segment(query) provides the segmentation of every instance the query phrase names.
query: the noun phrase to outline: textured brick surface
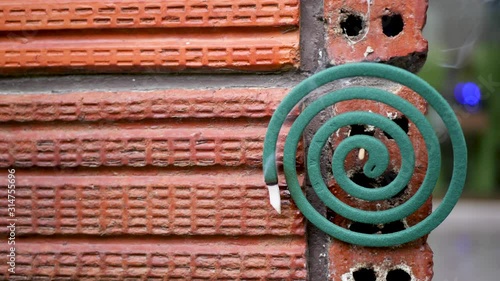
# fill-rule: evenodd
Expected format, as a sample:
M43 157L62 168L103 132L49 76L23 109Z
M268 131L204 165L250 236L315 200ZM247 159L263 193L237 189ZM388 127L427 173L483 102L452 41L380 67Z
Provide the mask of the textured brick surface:
M17 235L40 234L47 235L52 234L129 235L157 234L162 235L276 235L283 236L304 234L303 218L291 202L291 197L282 190L282 215L277 214L269 204L268 193L262 182L263 174L259 171L231 171L226 169L211 172L194 170L190 172L159 172L149 171L137 172L135 176L130 172L123 172L124 176L116 176L108 172L101 172L94 175L80 175L76 173L34 173L19 171L16 192L17 220ZM8 234L7 207L0 211L0 233ZM0 190L0 196L7 197L7 190ZM5 175L0 184L7 185Z
M336 241L330 248L329 255L332 257L330 267L331 280L336 281L361 281L368 280L381 281L392 280L397 281L401 280L422 281L431 281L433 273L433 254L431 249L426 243L412 246L408 246L396 248L371 248L357 247ZM362 277L354 278L353 274L361 269L373 270L377 279L371 279L367 277ZM411 279L406 279L399 275L399 279L387 278L388 273L399 269L404 271L409 275Z
M129 166L133 167L154 166L205 166L216 165L233 166L248 165L257 167L262 164L261 153L263 146L265 127L245 127L229 123L223 123L211 128L197 125L192 128L180 128L154 129L132 128L128 129L118 125L113 128L62 128L50 130L48 127L18 126L14 129L10 128L3 130L4 134L0 142L1 166L29 167L33 166L48 167L70 167Z
M377 281L390 280L385 278L391 270L403 270L412 276L410 280L421 281L431 280L433 273L432 251L426 243L427 235L417 240L399 247L378 249L355 246L344 243L334 239L330 246L330 280L339 281L359 281L353 277L353 273L360 269L375 270ZM338 186L334 180L330 180L330 187L333 194L347 204L359 209L375 211L389 209L404 203L415 194L422 183L426 173L427 165L427 151L424 140L416 127L412 122L408 120L408 135L413 145L415 152L415 167L412 178L405 190L391 199L369 202L357 199L349 195ZM417 211L396 224L370 225L353 222L333 213L329 214L329 219L342 227L370 234L394 232L417 224L428 216L432 210L432 202L430 197L427 202ZM378 181L363 182L359 184L369 187L385 186L398 174L401 163L401 155L398 147L394 140L387 137L382 130L376 128L371 131L365 125L363 133L372 135L382 141L389 151L390 157L389 167ZM391 107L377 102L361 100L355 100L338 103L334 109L334 114L340 114L355 111L373 112L391 119L402 119L403 114ZM425 100L408 88L386 84L387 89L409 101L424 114L427 112L427 104ZM369 157L369 154L361 161L358 156L360 150L355 150L348 155L345 164L346 172L354 176L357 172L362 174L362 168ZM338 135L333 144L334 148L344 139L353 134L352 128L346 127L339 130Z
M257 26L297 25L299 13L298 0L216 0L210 1L188 0L163 1L113 0L98 1L84 0L51 0L47 1L35 0L22 0L18 1L3 1L0 5L0 30L7 30L70 29L152 27L186 27Z
M2 166L16 169L16 257L16 280L306 280L305 257L306 252L304 219L282 185L282 215L277 214L271 206L261 170L263 141L268 122L277 105L289 89L258 89L233 88L204 90L173 89L148 92L106 92L18 95L5 94L0 105L0 162ZM0 237L8 237L6 203L4 199L0 204ZM0 274L6 274L6 243L0 251ZM5 186L7 177L3 171L0 184ZM0 190L0 196L7 196L6 190Z
M369 202L357 199L349 195L340 188L336 187L335 181L331 182L335 194L345 202L356 208L375 211L389 209L406 202L410 198L414 195L423 181L427 170L427 151L424 140L415 125L410 120L408 123L408 135L413 145L416 156L415 168L407 189L401 194L389 200L385 200ZM402 118L403 114L386 105L377 102L353 100L337 104L335 108L335 113L340 114L353 111L369 111L390 118ZM393 180L388 174L392 172L394 176L398 174L401 166L401 155L398 147L396 143L393 139L389 139L380 129L375 128L372 132L375 137L381 140L389 152L390 156L389 166L384 176L389 178L382 179L381 184L373 180L373 184L380 186L384 186ZM369 155L362 160L359 159L359 150L355 150L348 155L345 165L347 173L351 175L362 172L362 168L369 158ZM395 93L414 104L421 112L425 114L427 110L425 100L407 88L396 88ZM406 223L411 226L424 219L431 211L431 203L429 200L419 211L406 218ZM345 127L339 131L339 136L334 143L334 148L344 139L352 135L351 128ZM346 228L351 223L348 221L336 216L335 221Z
M295 239L273 239L266 240L244 239L217 239L213 240L199 239L156 239L147 237L142 239L71 239L55 242L49 239L31 239L19 243L18 248L16 274L7 275L7 255L6 242L0 248L0 278L12 280L170 280L305 280L306 273L303 241Z
M299 0L240 0L232 1L220 0L208 1L186 0L165 1L109 0L105 1L85 0L72 1L68 0L33 1L23 0L19 1L5 1L0 4L0 30L4 35L0 41L0 75L10 75L28 73L105 72L127 71L136 72L198 70L202 71L209 69L255 71L273 71L290 69L298 66L299 22Z
M427 0L409 1L397 1L383 0L379 1L335 0L325 0L325 17L327 25L327 38L326 47L330 63L336 65L349 62L368 61L378 61L387 62L415 72L422 67L425 61L428 45L422 34L426 19ZM383 16L401 15L404 25L401 32L394 36L385 35L383 26L390 27L391 23L383 22ZM356 22L353 17L358 17L360 23Z
M101 92L92 92L55 95L51 94L25 95L14 95L6 93L0 100L0 121L5 122L10 121L25 122L34 121L38 122L55 121L115 121L174 118L263 118L270 117L281 100L287 93L288 89L259 89L249 88L244 90L238 89L215 89L211 90L203 89L178 89L144 92L121 92L117 93Z
M286 93L286 89L245 89L195 90L173 89L164 91L141 93L84 93L65 95L31 95L27 96L5 95L0 104L0 120L23 122L3 126L0 130L4 134L0 140L0 166L31 167L93 167L106 166L110 167L123 166L136 167L153 166L157 167L174 166L239 166L246 165L258 167L262 164L261 153L268 120L280 100ZM55 126L49 121L68 121ZM203 121L207 118L222 118L218 120ZM144 120L141 124L129 121ZM82 121L89 122L82 126L78 126ZM119 123L108 123L113 120Z
M298 62L298 31L287 32L287 27L281 28L249 29L186 29L181 31L177 29L150 29L130 30L122 29L114 31L104 30L74 32L69 30L40 32L26 39L22 34L14 33L0 40L0 66L1 74L13 74L23 72L44 72L89 71L93 72L125 70L138 71L160 71L169 70L176 71L205 68L250 70L259 71L287 69L294 67Z

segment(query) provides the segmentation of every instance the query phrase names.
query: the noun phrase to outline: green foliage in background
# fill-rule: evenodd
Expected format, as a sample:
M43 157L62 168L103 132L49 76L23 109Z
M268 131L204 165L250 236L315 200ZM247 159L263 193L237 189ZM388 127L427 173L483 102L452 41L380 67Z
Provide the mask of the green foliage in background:
M472 114L485 114L484 122L488 123L487 129L480 132L465 132L468 141L469 159L468 178L465 190L468 195L476 197L489 197L500 194L500 160L500 50L500 44L490 43L483 43L475 46L471 55L461 69L445 68L440 63L447 60L443 56L442 48L437 47L431 48L427 62L419 75L439 91L453 104L453 87L460 82L474 82L480 86L483 98L480 111ZM441 195L448 184L451 170L445 163L451 163L451 159L443 159L443 169L436 195ZM469 113L457 106L458 114L463 118L467 118ZM443 149L447 150L448 142L443 144ZM446 157L446 153L442 154Z

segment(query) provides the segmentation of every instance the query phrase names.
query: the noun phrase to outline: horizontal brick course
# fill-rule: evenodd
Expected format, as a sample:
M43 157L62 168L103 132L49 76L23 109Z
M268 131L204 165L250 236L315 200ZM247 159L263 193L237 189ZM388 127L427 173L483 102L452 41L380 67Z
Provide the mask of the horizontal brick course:
M16 274L7 275L7 250L5 244L0 247L0 278L10 278L9 280L131 280L305 280L306 274L304 253L306 244L301 239L249 239L245 238L217 239L154 239L150 238L138 239L108 239L102 238L98 240L80 239L69 239L62 241L55 241L47 239L30 239L17 244Z
M22 0L18 1L5 1L0 4L0 30L18 30L59 29L122 28L159 27L210 27L298 25L299 5L298 0L237 0L228 2L223 0L205 1L186 0L166 1L111 0L101 1L90 0L68 1L55 0L43 1Z
M171 89L147 92L105 92L19 95L5 94L0 104L0 162L2 166L16 169L16 275L6 275L7 244L0 246L0 279L23 280L306 280L305 255L306 250L304 218L294 205L280 178L282 214L278 214L271 206L261 170L263 142L268 122L278 104L290 89L228 88L224 89ZM0 201L0 238L8 235L6 205L7 201ZM6 174L1 174L0 185L6 185ZM6 190L0 190L0 196L8 196Z
M234 89L195 90L173 89L153 92L77 93L57 95L44 94L40 95L5 95L0 104L0 120L6 122L30 122L23 124L12 123L0 129L4 136L0 139L0 166L31 167L94 167L105 166L110 167L123 166L136 167L153 166L157 167L176 166L210 166L214 165L233 166L249 165L257 167L262 164L261 153L268 120L281 99L286 93L288 89ZM219 121L205 122L206 118L220 117ZM146 119L150 121L139 124L130 121ZM65 123L53 124L52 121L65 121ZM111 125L110 121L121 121ZM80 123L86 121L91 123Z
M0 68L3 74L14 74L22 72L63 73L69 70L92 72L113 72L121 69L132 71L179 71L187 69L232 69L254 71L274 71L296 67L298 63L298 49L299 35L298 31L289 30L285 28L245 29L226 29L222 30L212 29L202 30L193 28L180 31L176 29L170 30L151 29L111 31L107 30L81 31L38 32L36 36L26 37L22 34L12 33L0 41Z
M87 175L80 175L76 173L35 173L17 170L16 201L17 235L38 234L46 235L59 234L73 235L77 234L100 235L144 235L148 234L167 235L280 235L304 235L304 221L288 194L282 189L282 215L277 214L269 204L268 192L262 180L263 174L259 171L248 171L244 172L225 170L218 172L194 171L189 174L180 171L159 173L147 172L134 176L127 172L122 176L114 176L110 173ZM8 217L6 201L0 203L0 233L7 234ZM7 197L7 190L0 190L0 196ZM6 185L6 175L0 181L1 185Z
M176 118L261 118L270 117L284 96L288 93L289 89L282 88L264 89L247 88L243 89L175 89L144 92L94 92L63 94L56 94L13 95L6 93L0 101L0 121L5 122L11 121L24 122L67 121L113 121Z
M73 167L126 166L136 167L153 166L161 167L168 166L209 166L213 165L234 166L247 165L257 167L261 165L265 127L251 127L245 128L228 124L222 124L217 128L197 127L189 129L178 128L166 129L146 129L138 128L118 130L114 128L99 129L82 127L60 130L56 129L52 130L36 129L30 127L7 131L0 130L4 134L0 143L0 166L30 167L34 166L43 167Z

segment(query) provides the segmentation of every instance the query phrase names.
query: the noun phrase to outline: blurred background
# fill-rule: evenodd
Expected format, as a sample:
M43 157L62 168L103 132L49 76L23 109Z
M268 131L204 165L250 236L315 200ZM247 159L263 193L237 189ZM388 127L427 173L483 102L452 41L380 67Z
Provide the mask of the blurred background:
M494 281L500 280L500 0L429 0L428 19L424 34L429 41L429 56L425 66L419 75L442 93L455 110L466 136L469 157L468 176L463 197L448 219L430 235L429 242L435 253L435 281L466 281L471 280ZM428 115L439 135L443 151L443 166L439 184L435 193L435 206L439 205L439 200L446 191L452 172L452 160L450 141L445 128L431 109Z

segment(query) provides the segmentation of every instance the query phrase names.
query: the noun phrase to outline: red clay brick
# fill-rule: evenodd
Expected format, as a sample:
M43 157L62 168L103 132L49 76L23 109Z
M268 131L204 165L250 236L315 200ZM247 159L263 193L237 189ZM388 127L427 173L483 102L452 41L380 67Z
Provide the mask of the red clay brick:
M5 1L0 4L1 17L0 24L0 30L26 30L30 32L36 30L107 28L169 27L175 28L190 27L263 26L292 25L298 25L299 11L299 0L234 0L230 1L218 0L209 1L189 0L162 1L158 0L143 1L135 0L113 0L97 1L87 0L71 1L51 0L47 1L37 0L19 0L17 1Z
M299 34L297 30L291 31L285 27L279 28L271 28L245 29L230 28L224 29L199 29L193 28L180 31L176 29L96 30L85 30L77 32L69 30L38 32L36 36L25 38L22 34L12 33L0 41L0 68L3 74L17 74L26 72L55 73L63 73L69 71L99 72L128 71L179 71L187 69L231 69L253 71L273 71L294 68L298 63L298 54Z
M48 235L57 234L72 235L81 234L106 236L113 235L144 235L148 234L163 235L276 235L280 236L295 235L304 235L304 219L283 188L282 193L282 215L277 214L269 204L268 193L260 171L234 171L226 169L218 171L193 170L189 172L180 170L171 172L147 171L136 172L124 170L123 175L103 171L86 174L74 172L58 173L17 171L16 196L16 235L30 235L35 234ZM8 219L6 200L0 202L0 234L8 235ZM1 185L7 185L6 174L0 180ZM0 196L7 197L7 190L0 190Z
M343 201L354 207L367 210L383 210L392 208L405 202L414 195L423 181L427 170L427 151L424 139L415 126L410 120L408 134L413 145L416 157L415 169L411 180L405 193L396 198L387 200L368 202L354 198L337 186L335 181L331 181L330 185L334 194ZM354 101L341 102L335 106L335 114L340 114L353 111L369 111L383 116L401 118L402 113L386 105L372 101L360 100L352 100ZM398 174L401 164L401 155L398 147L394 140L388 139L380 129L375 128L374 132L374 136L382 141L389 151L390 159L388 170ZM406 87L401 87L393 92L398 95L409 101L424 114L427 112L427 104L423 98ZM356 171L362 172L362 168L368 159L369 155L361 161L358 156L358 149L348 155L345 163L346 171L354 173ZM406 223L411 226L416 224L428 216L432 208L430 199L424 206L406 219ZM339 138L336 138L333 144L335 148L344 139L350 135L350 128L345 127L339 131ZM348 228L351 222L336 215L334 221L338 224ZM389 184L387 182L382 185Z
M4 122L13 121L30 123L18 123L0 128L5 133L0 140L0 166L33 167L71 167L128 166L133 167L154 166L158 167L171 166L210 166L214 165L233 166L248 165L257 167L262 164L261 156L264 136L267 126L267 122L280 100L286 93L288 89L238 89L191 90L177 89L142 93L136 92L102 93L74 93L55 96L47 94L33 95L5 95L0 104L0 120ZM214 117L222 118L221 121L202 121ZM56 126L50 121L66 121ZM124 121L144 120L141 124ZM109 121L123 121L119 123L110 124ZM226 118L236 119L231 121L222 121ZM108 123L95 123L102 120ZM91 122L82 124L81 120ZM302 155L298 157L301 164Z
M64 280L306 280L305 257L305 243L303 239L288 238L270 239L256 239L242 238L220 239L216 238L168 239L146 238L142 239L121 239L111 238L89 239L68 238L63 240L40 238L31 238L18 243L16 274L8 275L7 268L7 244L0 245L0 278L12 280L47 280L51 279Z
M16 220L18 240L16 275L19 279L96 280L306 280L304 218L292 202L288 192L282 187L282 215L277 214L271 206L261 170L262 144L269 119L288 89L233 89L196 90L174 89L141 93L136 92L45 94L23 95L6 95L0 106L0 136L0 164L16 169ZM6 213L0 210L0 237L7 236ZM0 269L6 269L6 248L1 248ZM0 177L0 185L6 185L6 175ZM5 201L0 201L0 207L6 210ZM8 195L0 189L0 196ZM0 275L0 279L13 276Z
M135 167L154 166L158 167L171 166L185 167L190 166L210 166L214 165L233 166L247 165L257 167L262 164L261 156L265 131L265 126L242 126L243 124L225 122L217 125L201 125L196 124L189 126L169 123L158 129L151 129L143 125L139 126L132 124L105 126L67 126L59 125L56 129L52 126L33 126L29 125L0 129L2 136L0 143L0 166L31 167L73 167L126 166ZM150 126L161 126L156 123Z
M423 38L422 31L426 20L427 0L409 1L399 1L381 0L374 1L340 0L325 0L325 16L327 23L327 39L326 46L329 59L332 65L337 65L350 62L369 61L379 61L388 62L416 72L424 63L428 46L427 41ZM382 20L383 16L390 16L396 14L401 14L404 24L404 29L397 35L392 37L384 34ZM358 16L364 21L361 32L356 36L348 36L340 24L348 19L349 15Z
M376 274L377 280L385 280L389 271L400 269L405 271L411 275L411 280L420 281L426 281L431 280L433 273L432 251L426 243L427 235L417 240L398 247L388 248L369 248L352 245L333 239L329 249L330 267L330 280L339 281L354 280L353 273L362 268L374 270ZM427 153L424 140L413 123L409 121L408 135L414 147L416 160L414 173L406 191L393 199L369 202L357 199L350 196L338 186L333 179L330 183L330 188L333 194L344 202L356 208L371 211L390 209L405 202L414 195L422 183L428 166ZM337 104L334 109L335 114L357 111L371 112L384 116L401 118L402 113L386 105L377 102L362 100L354 100ZM374 137L380 139L388 149L390 156L389 171L393 171L397 176L401 163L401 154L394 140L388 139L380 129L375 128ZM393 93L400 96L409 101L424 114L427 112L427 102L417 94L405 87L391 87ZM432 200L430 199L417 211L404 219L404 227L416 225L430 214L432 210ZM358 150L350 153L345 162L346 171L361 171L369 155L362 160L358 159ZM332 213L329 220L345 228L349 228L354 222ZM342 128L333 144L334 149L343 139L349 136L351 132L350 128ZM386 181L383 185L390 183Z
M427 281L432 279L433 273L433 253L429 246L425 244L414 245L396 248L367 248L354 246L337 241L330 247L329 255L330 257L330 276L329 280L336 281L354 280L353 273L362 268L370 269L374 270L378 280L387 280L386 277L389 271L400 269L406 271L411 277L411 281Z
M0 122L14 121L19 122L74 121L116 121L154 119L181 118L270 118L275 109L290 89L282 88L262 89L244 88L223 89L174 89L145 92L93 92L62 94L57 95L51 94L16 95L5 93L0 101Z

